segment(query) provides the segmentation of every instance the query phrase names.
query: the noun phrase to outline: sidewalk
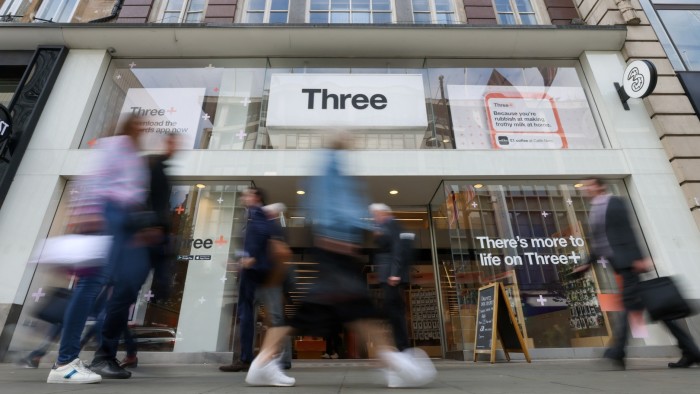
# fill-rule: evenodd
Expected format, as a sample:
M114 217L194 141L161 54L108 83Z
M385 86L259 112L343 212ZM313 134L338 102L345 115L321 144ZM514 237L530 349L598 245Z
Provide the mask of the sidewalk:
M501 363L495 364L437 360L438 379L424 389L410 389L413 393L536 394L585 393L655 394L700 393L700 368L696 367L684 370L670 370L666 366L668 359L631 359L628 371L598 371L594 360L563 360ZM96 385L62 385L45 383L48 372L48 363L36 370L19 368L11 364L0 364L0 394L28 393L37 394L67 392L94 393L147 393L151 394L210 393L312 393L383 393L402 390L385 388L381 374L374 370L372 361L337 360L326 362L295 360L293 369L287 372L297 379L297 388L248 387L243 381L245 373L220 373L215 365L144 365L134 369L132 378L127 380L106 380Z

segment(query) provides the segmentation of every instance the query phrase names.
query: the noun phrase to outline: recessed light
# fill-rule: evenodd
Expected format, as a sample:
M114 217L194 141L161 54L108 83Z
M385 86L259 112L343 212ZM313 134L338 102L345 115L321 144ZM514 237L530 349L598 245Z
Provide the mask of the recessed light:
M483 187L485 185L481 184L476 184L475 183L474 188L479 189Z
M196 187L200 189L202 189L206 187L206 185L199 183L201 184L196 184Z
M443 139L443 143L449 143L452 141L448 138L444 138L446 139Z
M296 193L299 195L304 195L305 193L306 192L302 190L298 190Z
M576 188L579 188L583 186L583 184L581 183L576 183L578 184L574 184L575 189Z
M398 190L392 190L388 192L390 193L388 194L395 195L399 193Z

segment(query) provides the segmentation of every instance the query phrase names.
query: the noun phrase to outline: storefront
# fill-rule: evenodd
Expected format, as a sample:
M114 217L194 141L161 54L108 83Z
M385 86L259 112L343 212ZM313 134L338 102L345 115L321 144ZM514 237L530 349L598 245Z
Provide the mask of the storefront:
M181 353L228 352L236 347L237 268L234 262L241 245L244 211L238 195L251 184L268 190L270 202L279 201L290 207L281 219L295 255L290 263L297 281L290 298L301 298L316 277L304 207L304 180L317 172L317 152L338 130L352 134L355 150L346 153L347 170L367 183L367 200L388 203L406 229L416 234L417 258L406 294L410 341L436 357L459 357L473 349L476 289L491 282L503 282L524 335L534 357L577 357L579 348L604 347L616 318L616 285L610 266L602 264L587 278L574 280L568 274L588 257L588 208L577 181L592 175L608 179L615 194L630 197L642 241L653 257L659 274L700 274L688 261L700 250L700 238L643 104L631 102L631 111L624 111L614 90L625 66L618 51L588 50L577 56L509 59L483 55L478 58L285 57L109 56L105 51L72 49L38 131L7 211L33 202L38 208L16 235L0 241L3 247L19 242L14 252L15 302L23 306L9 349L17 352L30 348L42 323L32 316L52 286L67 286L73 279L20 262L38 240L64 231L67 202L76 191L72 180L88 171L95 139L111 135L129 113L148 114L148 147L157 151L163 133L179 133L184 147L171 168L176 184L171 195L171 211L178 255L170 276L170 294L163 294L148 280L130 317L145 350ZM668 336L653 325L633 339L632 346L668 345ZM362 253L370 289L376 288L373 245L368 241ZM372 345L349 338L348 356L372 357ZM700 287L688 282L691 298L700 298ZM298 338L297 354L302 354L309 338ZM16 224L23 215L3 213ZM70 91L71 103L61 102Z

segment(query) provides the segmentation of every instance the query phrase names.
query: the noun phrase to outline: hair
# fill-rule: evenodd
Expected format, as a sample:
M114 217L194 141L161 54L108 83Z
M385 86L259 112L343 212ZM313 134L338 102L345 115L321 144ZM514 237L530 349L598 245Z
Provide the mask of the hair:
M251 193L257 197L262 205L265 205L266 195L265 197L265 192L261 189L257 187L253 186L249 187L248 187L247 191Z
M369 211L373 213L374 212L391 212L391 208L387 205L383 203L374 203L370 205L369 206Z
M131 133L134 126L142 122L143 122L143 117L135 114L130 114L121 125L120 129L118 130L117 135L127 135L131 136Z
M593 183L597 185L606 189L607 189L607 183L603 180L600 178L595 177L587 178L587 179L593 181Z

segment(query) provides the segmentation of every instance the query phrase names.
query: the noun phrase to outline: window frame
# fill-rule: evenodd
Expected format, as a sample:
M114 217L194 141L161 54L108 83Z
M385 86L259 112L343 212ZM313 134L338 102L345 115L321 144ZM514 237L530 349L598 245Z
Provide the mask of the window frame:
M700 0L695 1L689 0L685 1L679 0L674 1L652 2L651 5L654 11L654 15L658 18L658 22L659 26L668 39L668 43L670 47L674 52L683 69L682 71L700 71L700 66L696 67L689 63L689 61L684 58L683 54L671 33L668 29L659 11L700 11ZM661 35L658 31L657 34L661 42ZM672 56L667 53L670 61ZM667 46L663 46L668 50Z
M318 22L311 22L311 15L315 13L327 13L329 18L326 24L336 24L330 21L331 12L330 8L326 11L311 10L311 0L306 0L306 14L305 19L306 23L320 23ZM376 12L382 14L390 14L391 18L390 22L388 24L396 24L396 7L395 0L388 0L390 5L390 10L388 11L381 10ZM352 5L354 0L347 0L350 1L350 7L347 11L350 15L350 21L342 24L362 24L352 22L352 15L358 11L354 11ZM373 15L375 14L370 1L370 9L366 12L369 12L371 20L373 20ZM388 23L375 23L370 20L369 24L374 25L384 25Z
M453 14L452 22L446 24L458 24L459 22L459 16L453 0L447 1L451 6L451 11L449 12L437 11L435 3L435 0L428 0L430 11L415 11L413 8L413 0L410 1L412 19L414 24L444 24L446 23L439 23L437 17L438 14ZM423 14L430 14L430 22L428 23L416 22L415 17L416 13Z
M208 4L208 0L206 0L203 8L201 12L201 17L199 21L193 22L187 22L187 16L192 13L199 13L199 11L195 12L188 11L192 3L192 0L183 0L182 8L180 9L178 17L177 22L167 22L170 23L202 23L205 17ZM166 12L170 13L174 13L174 11L167 11L167 7L170 1L171 0L162 0L160 4L156 20L153 22L160 23L164 23L163 21L165 18Z
M285 22L270 22L270 15L274 12L271 8L272 0L265 0L265 6L263 12L263 22L249 22L249 17L251 1L246 1L245 3L243 15L243 23L254 23L277 24L285 24L289 23L290 10L291 4L291 0L288 0L286 12L287 16ZM281 10L274 10L275 14Z
M496 17L497 23L500 25L526 25L522 23L521 12L518 10L516 0L508 0L509 4L510 4L511 12L499 12L496 5L496 0L492 0L493 7ZM540 16L540 12L538 12L539 6L538 8L537 0L527 0L532 8L533 12L522 12L528 15L532 14L535 18L535 24L532 25L538 25L542 24L542 19ZM516 22L514 24L510 24L502 23L499 15L501 15L512 14Z
M35 15L35 19L37 18L42 19L38 22L57 23L70 23L72 20L78 7L80 4L80 0L57 0L62 2L59 7L53 16L49 17L44 13L48 12L47 8L49 7L50 1L43 2L37 11ZM64 21L60 20L53 20L53 17L57 14L62 14L71 1L74 1L72 8L68 17L68 20Z
M14 16L15 16L19 9L22 3L22 0L6 0L6 2L1 5L0 8L0 17L3 17L7 15Z

